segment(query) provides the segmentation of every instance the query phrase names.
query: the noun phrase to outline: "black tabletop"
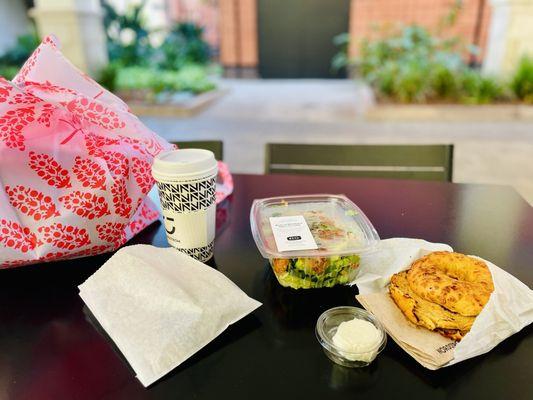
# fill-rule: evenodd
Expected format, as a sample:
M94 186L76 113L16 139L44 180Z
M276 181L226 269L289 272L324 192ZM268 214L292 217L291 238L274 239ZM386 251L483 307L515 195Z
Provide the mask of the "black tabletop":
M227 399L282 399L286 398L325 399L366 398L453 399L533 399L533 374L530 363L533 358L533 339L531 326L506 340L489 353L438 371L426 370L406 354L391 340L382 354L368 368L348 369L335 365L326 358L314 335L315 322L320 313L335 305L357 305L355 286L295 291L281 287L254 244L249 225L249 211L253 199L279 195L314 193L344 193L363 209L382 237L413 237L450 244L456 251L479 255L507 270L529 286L533 286L533 209L513 190L507 187L426 182L350 179L295 176L269 176L235 175L235 194L224 206L220 216L227 219L219 228L216 241L214 265L248 294L263 303L262 307L229 328L215 340L160 381L145 390L121 355L92 319L78 294L77 286L101 266L110 255L24 267L0 271L0 399ZM130 242L168 246L161 225L156 222Z

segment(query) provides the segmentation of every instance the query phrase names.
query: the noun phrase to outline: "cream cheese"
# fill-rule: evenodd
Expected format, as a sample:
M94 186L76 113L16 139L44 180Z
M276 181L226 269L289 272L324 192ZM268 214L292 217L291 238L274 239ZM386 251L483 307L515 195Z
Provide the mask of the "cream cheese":
M355 318L351 320L343 322L339 325L335 334L332 339L334 345L337 346L343 356L350 361L371 361L382 338L379 330L371 322L361 319Z

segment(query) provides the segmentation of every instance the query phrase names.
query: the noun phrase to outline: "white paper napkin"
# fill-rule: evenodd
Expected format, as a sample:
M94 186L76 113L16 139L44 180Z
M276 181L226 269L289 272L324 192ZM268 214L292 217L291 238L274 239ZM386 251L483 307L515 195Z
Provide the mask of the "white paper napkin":
M95 317L129 362L143 385L147 386L159 379L209 343L229 326L259 307L261 303L249 297L223 274L172 248L158 248L147 245L136 245L122 248L79 287L80 295Z
M508 337L516 333L533 322L533 291L520 281L502 269L490 262L477 257L486 262L491 272L494 283L495 289L482 311L476 318L471 330L457 345L454 350L453 359L446 366L486 353ZM358 286L360 294L380 293L387 294L391 275L407 269L414 260L434 251L452 251L450 246L417 239L394 238L383 240L379 243L375 252L362 257L359 275L352 283ZM405 319L406 324L410 323Z

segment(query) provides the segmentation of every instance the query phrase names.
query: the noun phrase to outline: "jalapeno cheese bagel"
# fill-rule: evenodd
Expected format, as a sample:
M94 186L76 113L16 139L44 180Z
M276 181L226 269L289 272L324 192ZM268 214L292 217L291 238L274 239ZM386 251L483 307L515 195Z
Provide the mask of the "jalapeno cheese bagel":
M494 288L491 274L486 264L481 260L458 253L450 252L433 252L413 263L407 274L407 279L412 290L424 299L436 303L449 310L464 316L477 316L487 302Z
M481 311L488 300L494 288L491 274L486 264L482 261L459 253L447 252L434 252L413 262L408 270L392 275L389 290L391 297L407 319L413 323L458 341L469 331L476 317Z
M438 331L442 329L456 331L455 337L462 337L465 333L469 331L476 317L461 316L463 315L452 312L437 304L426 300L417 295L408 284L406 271L397 274L393 275L391 279L390 290L390 294L394 301L402 311L405 317L413 323L424 327L430 330L434 330Z

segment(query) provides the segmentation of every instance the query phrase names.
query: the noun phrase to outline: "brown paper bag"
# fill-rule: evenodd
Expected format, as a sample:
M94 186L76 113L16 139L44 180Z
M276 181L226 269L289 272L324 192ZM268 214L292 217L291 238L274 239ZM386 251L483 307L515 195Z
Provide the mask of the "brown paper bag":
M437 333L416 326L407 320L390 297L388 293L374 293L370 294L357 295L356 299L381 322L384 328L392 339L403 349L425 367L434 370L439 368L450 362L454 358L453 351L457 342L446 338Z

